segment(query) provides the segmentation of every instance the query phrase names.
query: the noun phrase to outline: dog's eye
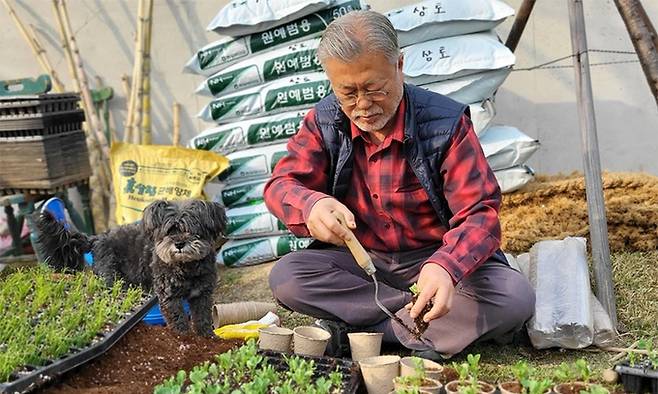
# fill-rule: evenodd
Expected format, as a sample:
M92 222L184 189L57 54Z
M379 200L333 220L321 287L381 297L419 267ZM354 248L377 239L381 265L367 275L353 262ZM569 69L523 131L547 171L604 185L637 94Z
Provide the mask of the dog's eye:
M177 232L177 226L171 226L167 231L167 235L171 235Z

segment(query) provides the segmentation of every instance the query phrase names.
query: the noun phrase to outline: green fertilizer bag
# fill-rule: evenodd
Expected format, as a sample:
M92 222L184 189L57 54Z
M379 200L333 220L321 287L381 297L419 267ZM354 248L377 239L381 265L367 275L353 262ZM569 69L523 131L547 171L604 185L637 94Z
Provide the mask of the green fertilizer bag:
M304 249L312 242L313 238L299 238L289 234L251 239L239 240L230 240L223 245L217 255L217 262L228 267L236 267L259 264L277 259L288 253Z
M264 202L258 204L226 209L227 224L226 233L227 238L234 239L251 238L257 236L263 236L280 234L288 232L286 226L277 218L269 212Z
M244 182L250 180L261 179L270 176L278 161L287 155L287 142L274 145L270 145L238 151L231 153L226 156L229 160L229 167L221 173L217 180L233 184L239 182Z
M251 55L273 49L277 47L306 39L320 36L330 22L354 10L366 9L367 5L358 0L344 0L336 2L334 6L299 18L287 23L276 26L262 32L239 37L227 37L207 45L199 50L186 64L184 71L209 76Z
M239 62L213 75L207 79L197 88L196 93L201 95L218 97L252 87L264 84L290 75L322 71L317 54L317 49L319 42L319 38L296 43L277 49L259 54Z
M309 108L330 93L330 83L325 74L321 72L317 72L277 80L262 86L258 86L218 98L210 102L197 116L206 121L222 124L289 111Z
M229 208L254 204L263 200L264 192L264 188L268 180L267 178L265 179L257 180L233 184L225 184L221 191L216 194L213 200Z
M257 146L287 141L292 136L297 133L308 110L289 112L222 125L208 129L191 139L188 145L192 148L211 151L224 154Z

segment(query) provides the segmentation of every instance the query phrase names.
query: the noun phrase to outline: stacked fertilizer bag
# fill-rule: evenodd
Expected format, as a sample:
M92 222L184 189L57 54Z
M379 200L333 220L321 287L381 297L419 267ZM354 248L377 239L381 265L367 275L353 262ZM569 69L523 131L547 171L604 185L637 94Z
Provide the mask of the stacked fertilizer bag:
M424 1L387 12L387 16L397 31L404 58L404 68L405 80L425 89L445 95L469 106L474 127L489 162L504 193L516 190L532 180L534 174L531 168L525 165L526 160L538 149L539 143L515 128L504 126L488 127L496 113L494 105L496 91L510 73L515 62L515 56L499 39L493 29L514 13L513 9L500 0L434 0Z
M330 92L329 82L322 70L317 55L317 49L322 32L331 21L353 10L366 9L368 5L358 0L234 0L220 10L207 28L225 37L200 49L186 64L185 70L204 77L195 93L209 97L209 102L198 115L202 120L215 124L190 140L189 147L212 151L225 155L231 165L216 179L220 189L213 199L226 207L228 242L223 245L217 256L218 262L230 267L258 264L276 259L287 253L307 247L312 239L294 237L276 217L269 212L263 201L263 189L277 162L287 154L286 145L288 139L295 134L308 110Z

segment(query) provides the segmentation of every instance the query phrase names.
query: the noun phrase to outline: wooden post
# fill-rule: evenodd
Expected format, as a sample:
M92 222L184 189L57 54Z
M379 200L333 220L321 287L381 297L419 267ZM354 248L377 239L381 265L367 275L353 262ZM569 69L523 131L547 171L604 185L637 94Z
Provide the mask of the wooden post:
M67 41L67 44L75 66L75 71L80 85L80 89L87 118L90 123L90 134L95 137L95 141L98 145L98 149L100 154L98 160L99 170L98 172L102 190L94 190L94 192L100 192L102 196L108 196L111 192L111 173L109 165L109 145L106 137L94 108L93 102L86 74L73 32L67 10L65 0L58 0L58 9ZM101 198L94 198L92 201L92 209L95 204L93 213L95 222L95 229L100 232L105 230L107 225L107 218L104 205L105 199ZM88 148L94 150L94 145Z
M2 0L10 15L24 38L28 43L39 63L44 71L51 76L54 89L57 92L63 92L65 89L56 72L52 66L47 56L45 51L36 38L36 36L31 35L14 10L8 0Z
M584 14L582 0L567 0L569 8L569 13L572 49L574 57L575 80L580 128L581 132L581 147L584 163L589 220L589 226L593 259L593 269L596 281L597 297L611 318L613 326L617 327L616 303L613 283L609 249L605 204L603 193L596 126L588 56Z
M514 52L516 48L524 30L533 8L536 0L523 0L523 1L516 16L512 27L508 35L505 45L513 52Z
M146 0L146 14L143 22L145 25L144 31L145 35L144 42L144 55L142 91L141 132L141 144L151 144L152 139L151 120L151 102L150 98L151 90L150 83L151 61L150 53L151 53L152 30L153 16L153 0Z
M135 41L135 57L133 60L133 74L130 89L130 99L128 102L128 114L126 120L126 130L123 139L127 142L134 142L139 139L139 132L135 129L135 125L140 123L135 119L139 117L138 110L138 104L141 108L142 75L144 64L144 23L142 23L144 16L145 0L139 0L137 12L137 37Z
M647 14L639 0L614 0L615 4L621 16L630 35L632 42L637 53L644 73L655 100L658 106L658 37L654 28Z
M180 143L180 103L174 102L172 107L173 125L172 145L177 147Z

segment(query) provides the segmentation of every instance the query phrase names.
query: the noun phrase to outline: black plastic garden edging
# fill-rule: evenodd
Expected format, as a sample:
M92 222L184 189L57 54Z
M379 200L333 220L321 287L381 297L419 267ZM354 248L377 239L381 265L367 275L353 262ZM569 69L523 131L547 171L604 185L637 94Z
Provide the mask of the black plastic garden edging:
M653 369L648 361L631 366L627 360L615 366L615 371L619 373L622 384L627 392L637 393L650 392L653 394L658 394L658 369Z
M134 326L138 323L151 307L157 303L157 297L153 296L147 300L131 315L116 325L113 330L105 334L97 336L100 340L96 343L72 354L67 355L46 365L37 367L29 366L25 366L24 370L16 374L12 374L9 381L4 383L0 383L0 393L7 394L22 393L31 391L60 376L66 372L76 367L88 362L104 353L108 350L124 335Z
M346 359L327 357L318 357L279 352L270 350L258 350L258 353L265 357L270 365L279 372L286 371L288 367L285 357L296 356L306 360L313 360L316 368L313 377L314 379L320 376L327 376L336 369L341 372L343 377L342 382L343 394L355 394L359 386L361 379L360 370L356 362Z

